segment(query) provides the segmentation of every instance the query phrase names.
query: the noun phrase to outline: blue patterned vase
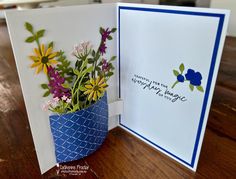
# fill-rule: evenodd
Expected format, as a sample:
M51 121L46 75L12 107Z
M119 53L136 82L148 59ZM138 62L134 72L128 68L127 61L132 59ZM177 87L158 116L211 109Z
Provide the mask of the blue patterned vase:
M58 163L66 162L80 159L89 155L97 150L101 145L105 139L108 132L108 114L107 93L103 97L94 104L87 108L73 113L64 114L60 115L52 115L49 117L50 121L50 125L55 145L55 149L56 159Z

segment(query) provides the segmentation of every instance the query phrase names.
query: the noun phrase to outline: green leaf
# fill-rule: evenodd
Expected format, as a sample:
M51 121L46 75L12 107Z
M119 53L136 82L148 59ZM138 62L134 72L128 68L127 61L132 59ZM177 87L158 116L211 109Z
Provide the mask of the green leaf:
M70 89L70 85L68 83L64 83L63 85L62 83L62 87L69 89Z
M108 40L112 40L113 39L112 36L108 36L107 38Z
M185 68L183 62L179 67L179 69L181 73L182 74Z
M112 63L109 63L109 69L114 70L115 69Z
M101 60L98 64L98 66L103 66L101 65L103 64Z
M95 70L100 71L101 71L101 68L97 66L95 69Z
M60 54L61 58L64 58L65 60L65 56L64 55L63 57L64 53L61 49L58 53L59 56Z
M80 68L82 65L82 61L77 60L75 66L77 69L81 69Z
M90 58L88 60L88 64L92 64L94 61L94 59Z
M98 76L103 76L105 74L102 74L102 71L98 71Z
M79 90L84 91L88 90L84 87L82 86L81 86L79 86Z
M25 22L25 27L29 32L33 33L33 27L29 22Z
M34 42L35 41L35 37L33 36L28 37L25 41L25 42L30 43Z
M108 72L107 75L109 77L113 75L114 73L112 72Z
M43 29L39 30L36 34L36 35L38 38L43 37L45 31L46 30Z
M46 91L43 96L44 97L46 97L50 95L50 91Z
M174 75L177 76L179 75L179 72L177 70L173 70Z
M54 45L53 42L50 42L48 46L48 48L52 47L52 49Z
M189 87L192 92L194 90L194 86L190 84L189 83Z
M93 66L90 67L83 71L83 74L89 73L93 71Z
M70 84L73 81L74 75L72 67L70 67L70 61L67 60L65 54L64 56L64 52L63 51L59 51L59 52L57 56L57 61L61 62L57 64L56 69L63 78L65 78L66 82Z
M80 76L81 74L78 70L74 69L73 70L74 74L77 74L75 75Z
M49 89L48 85L46 84L41 84L41 88L45 89Z
M117 31L117 28L112 28L111 32L113 33Z
M73 111L77 111L75 110L79 109L79 104L78 103L73 106Z
M196 88L199 90L197 91L204 92L204 90L202 86L197 86Z
M99 30L99 31L101 35L104 31L104 30L101 26Z
M95 57L95 54L96 56L94 49L92 52L92 56Z
M112 56L110 60L110 62L115 60L116 58L116 56Z

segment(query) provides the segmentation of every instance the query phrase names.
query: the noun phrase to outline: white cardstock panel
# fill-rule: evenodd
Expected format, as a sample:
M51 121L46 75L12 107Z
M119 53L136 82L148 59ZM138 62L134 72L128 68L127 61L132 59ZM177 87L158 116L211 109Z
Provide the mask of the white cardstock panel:
M93 44L95 48L98 47L100 40L99 27L116 27L116 4L107 4L105 5L90 5L67 7L18 11L10 11L6 13L8 27L9 29L19 76L25 102L32 134L41 172L42 174L54 166L55 166L56 162L53 141L49 125L49 114L48 114L41 110L41 105L48 100L42 97L44 91L40 88L40 84L45 82L46 78L43 74L35 75L35 70L29 67L32 62L28 58L29 55L33 54L33 48L37 46L34 44L24 43L25 39L30 35L28 31L25 30L24 25L26 21L33 24L34 28L38 30L42 28L46 29L45 37L40 42L47 43L54 40L55 50L63 49L68 57L72 62L74 64L76 60L70 55L74 45L84 41L89 41ZM114 75L110 81L108 91L109 103L118 99L117 75ZM117 54L116 37L115 33L113 42L108 42L107 58ZM109 129L117 125L117 123L114 116L114 120L109 119Z
M124 102L124 112L120 120L120 125L140 138L191 169L196 170L197 163L201 146L215 83L219 65L226 32L226 27L228 20L228 11L205 9L159 6L127 5L121 4L118 10L120 37L120 95ZM147 10L127 9L122 9L122 7L129 7L150 8L183 11L205 12L225 14L225 19L211 85L199 143L197 150L195 162L192 162L192 158L205 94L217 31L219 22L219 18L215 17L191 15L186 15L175 13L171 13L151 12ZM171 87L177 79L173 73L173 69L179 70L180 63L185 65L184 75L189 68L201 73L202 77L202 86L205 93L199 92L195 87L194 91L190 91L189 86L189 82L179 83L172 89ZM183 97L183 96L188 100L183 102L179 100L172 102L166 98L165 90ZM147 90L154 85L162 91L156 94L157 90ZM132 79L139 80L133 83ZM150 86L147 85L152 82Z

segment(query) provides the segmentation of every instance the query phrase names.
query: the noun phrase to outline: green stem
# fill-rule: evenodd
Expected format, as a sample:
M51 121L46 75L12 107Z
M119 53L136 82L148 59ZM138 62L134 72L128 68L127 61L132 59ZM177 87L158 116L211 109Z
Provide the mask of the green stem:
M78 77L75 82L73 86L71 92L72 90L72 98L71 96L72 102L73 107L74 105L74 101L73 100L76 93L75 92L76 85L79 80L79 77Z
M80 76L76 76L78 77L75 82L72 89L72 94L74 94L74 93L76 86L76 85L80 78ZM83 66L84 62L84 60L82 64L81 66ZM73 95L72 97L73 100ZM80 70L80 72L81 72L81 71Z
M82 81L84 78L86 74L86 72L81 78L78 85L77 94L77 99L79 99L80 92L79 88L81 85Z
M41 51L39 39L37 38L35 33L33 32L31 32L32 34L35 38L35 40L37 44L38 48L40 52L41 55L42 53L42 51Z
M38 48L42 56L42 52L40 47L40 43L37 37L36 42L38 46Z
M99 51L100 47L102 44L102 38L99 46L96 52L95 56L95 60L93 64L93 68L94 66L92 74L92 78L95 78L96 76L96 71L97 63L99 58L98 55L99 55ZM97 58L97 57L98 57L98 58Z
M172 88L176 87L174 86L179 83L177 80L172 86L171 88Z
M75 99L74 98L74 97L76 94L77 93L78 93L79 88L81 81L80 79L83 78L81 79L83 79L86 74L85 74L80 78L80 76L79 75L75 82L72 89L72 99ZM77 95L77 103L79 107L79 94L78 94ZM80 80L78 88L76 89L77 84L79 80ZM85 60L83 60L82 67L84 64ZM72 104L74 107L74 103L73 100L72 100ZM84 69L81 69L80 74L81 72L81 71Z

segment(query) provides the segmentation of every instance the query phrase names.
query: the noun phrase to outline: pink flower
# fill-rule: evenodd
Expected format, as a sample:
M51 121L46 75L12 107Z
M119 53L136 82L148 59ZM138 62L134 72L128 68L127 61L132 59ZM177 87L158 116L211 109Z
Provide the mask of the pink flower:
M61 99L64 101L68 100L67 99L67 96L63 95Z
M71 103L72 98L71 100L69 97L66 101L66 103Z
M74 50L78 53L82 53L83 52L83 48L81 44L77 45L77 43L74 47Z
M47 111L49 108L50 107L55 108L57 106L60 99L56 97L57 98L54 98L50 100L49 100L44 104L42 105L42 109L43 111Z
M57 97L56 97L52 99L56 102L59 102L60 99Z
M88 41L86 42L81 42L80 44L84 50L88 49L87 50L92 48L92 46L90 42Z
M91 49L92 47L92 46L89 41L86 42L82 41L79 45L77 44L74 45L74 48L71 54L74 56L80 56L87 55Z
M49 100L46 102L46 106L47 104L48 106L51 105L52 101L53 103L53 100Z
M46 112L48 110L49 106L48 104L43 104L42 106L42 110Z
M70 53L74 56L77 56L84 51L83 50L83 49L81 45L75 44L72 52Z
M54 101L51 103L51 105L54 109L58 104L58 102Z

